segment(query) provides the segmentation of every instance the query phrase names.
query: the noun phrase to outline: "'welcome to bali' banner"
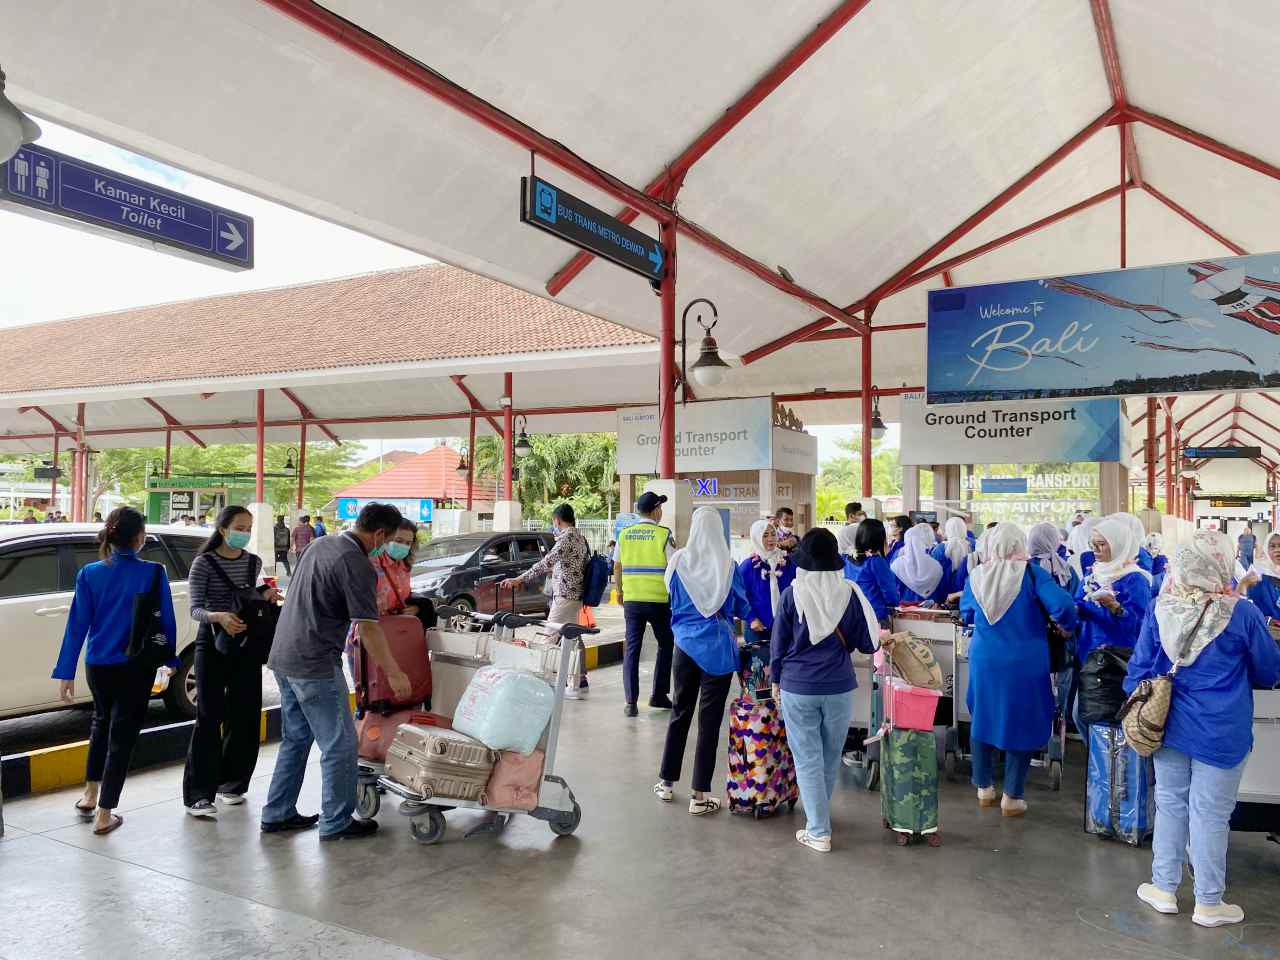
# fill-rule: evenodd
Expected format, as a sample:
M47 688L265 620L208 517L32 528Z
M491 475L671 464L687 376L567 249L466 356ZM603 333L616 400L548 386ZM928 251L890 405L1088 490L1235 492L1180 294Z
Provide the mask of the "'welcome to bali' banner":
M983 401L1236 391L1280 388L1280 253L938 290L929 293L928 324L927 401L931 404Z

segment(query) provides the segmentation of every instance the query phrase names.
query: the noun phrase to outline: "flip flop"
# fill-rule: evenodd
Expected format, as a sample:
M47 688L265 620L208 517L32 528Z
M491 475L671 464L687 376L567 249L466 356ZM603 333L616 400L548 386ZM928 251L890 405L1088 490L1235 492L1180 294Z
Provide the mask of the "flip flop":
M123 817L118 815L111 815L107 826L103 827L96 827L93 831L94 835L99 836L104 836L117 829L123 824Z
M93 819L96 806L83 807L78 800L74 805L76 813L82 820L88 821Z

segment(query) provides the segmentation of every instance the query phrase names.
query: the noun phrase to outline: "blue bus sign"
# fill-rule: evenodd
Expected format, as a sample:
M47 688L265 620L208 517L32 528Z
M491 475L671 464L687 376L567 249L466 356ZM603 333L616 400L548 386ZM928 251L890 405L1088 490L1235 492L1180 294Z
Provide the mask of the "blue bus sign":
M254 268L254 218L92 164L44 147L25 145L5 164L0 181L0 202L9 208L55 222L71 221L83 228L225 268L245 270Z
M538 177L521 177L521 221L556 236L645 277L655 284L662 280L665 273L665 255L660 242L599 209Z

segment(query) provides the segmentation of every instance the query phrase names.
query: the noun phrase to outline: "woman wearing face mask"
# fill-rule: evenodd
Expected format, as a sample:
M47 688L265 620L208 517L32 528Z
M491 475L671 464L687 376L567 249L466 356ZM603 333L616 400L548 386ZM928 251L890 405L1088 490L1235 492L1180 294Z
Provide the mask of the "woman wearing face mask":
M790 585L795 575L795 561L778 549L776 533L769 519L755 521L749 532L754 552L739 565L739 571L751 609L751 618L748 625L755 637L748 639L748 646L768 645L781 592Z
M1151 883L1141 884L1136 895L1159 913L1177 914L1177 895L1188 856L1194 869L1195 907L1192 922L1207 927L1243 922L1245 911L1224 901L1229 824L1246 760L1253 743L1253 689L1269 689L1280 679L1280 654L1257 607L1232 595L1229 584L1235 557L1231 540L1219 531L1199 530L1173 556L1166 586L1145 621L1123 688L1130 693L1143 680L1167 674L1179 660L1161 748L1154 753L1156 805Z
M941 564L929 554L936 545L934 534L928 524L917 524L906 532L901 550L889 565L902 586L901 597L902 603L944 602L946 597L943 581L944 570Z
M967 524L962 517L952 517L947 520L944 530L946 539L931 550L930 555L942 566L943 574L938 593L945 598L962 593L968 577L970 566L969 559L973 549L969 541Z
M419 607L411 601L411 590L410 579L417 528L412 521L403 518L394 536L383 547L370 552L369 559L377 578L376 595L380 615L394 614L419 615ZM353 624L348 634L345 651L349 669L354 677L353 654L358 625Z
M217 634L233 639L246 631L246 625L234 612L234 589L258 587L266 600L279 600L278 590L261 586L262 560L245 549L251 540L253 517L244 506L228 506L217 516L216 527L190 566L190 617L199 624L195 644L195 670L197 689L197 716L188 751L183 784L185 810L192 817L214 819L218 814L217 801L233 806L243 803L258 759L263 665L253 655L234 652L234 645L223 644L226 654L218 649Z
M845 577L857 584L870 603L878 621L879 626L886 629L890 627L892 612L900 602L900 590L898 581L891 570L884 555L886 546L886 532L882 521L867 518L857 526L855 534L855 554L852 561L845 560Z
M1022 794L1033 754L1049 739L1055 709L1045 631L1051 622L1068 631L1075 627L1076 615L1071 596L1037 563L1028 562L1026 535L1015 523L1001 523L987 534L986 557L968 580L960 608L965 620L974 626L966 701L972 716L973 779L980 806L995 806L994 751L1005 751L1005 771L1001 809L1003 816L1022 816L1028 808Z
M663 803L674 800L674 784L680 778L688 735L696 708L699 720L688 812L696 817L717 812L721 807L720 799L708 794L721 743L720 732L732 678L739 667L739 653L731 625L733 618L748 619L751 614L739 568L732 563L719 512L709 506L694 511L687 546L671 555L665 577L670 597L675 647L673 666L675 685L674 703L661 763L660 779L653 791Z

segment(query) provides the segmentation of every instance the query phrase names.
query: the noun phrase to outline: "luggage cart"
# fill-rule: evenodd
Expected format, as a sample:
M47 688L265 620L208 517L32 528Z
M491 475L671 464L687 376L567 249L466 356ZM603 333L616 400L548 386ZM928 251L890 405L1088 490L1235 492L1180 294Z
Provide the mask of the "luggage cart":
M497 815L493 820L471 832L501 832L513 814L522 813L546 822L556 836L570 836L581 823L582 810L567 782L554 772L567 677L577 675L577 641L581 636L599 633L598 628L586 628L573 624L554 626L560 637L558 647L543 647L521 644L516 640L515 629L526 626L547 626L544 621L511 613L487 614L471 613L472 618L493 626L486 658L471 657L472 673L486 665L507 666L537 673L553 685L554 697L552 714L538 746L546 753L538 804L532 811L493 808L481 802L422 795L385 775L379 776L378 785L402 800L398 811L409 819L411 835L422 844L436 844L443 838L446 830L445 811L453 809L481 810ZM458 664L467 658L449 654L439 657L433 652L433 675L436 661ZM444 714L443 705L434 704L436 711Z
M1032 761L1032 766L1048 770L1051 790L1060 791L1062 782L1067 736L1067 719L1060 707L1059 686L1061 674L1051 674L1055 705L1054 719L1049 741Z
M1254 690L1253 749L1249 755L1239 788L1237 805L1231 820L1231 828L1238 831L1267 833L1270 839L1280 844L1280 690Z
M868 791L877 789L879 781L880 742L872 738L880 726L878 683L871 656L863 653L855 653L852 658L856 682L850 726L842 761L845 766L864 770L863 784Z
M943 700L938 709L937 725L943 728L943 770L948 781L955 781L960 762L971 760L969 732L972 724L966 701L969 672L968 650L968 634L956 610L944 608L906 607L895 610L892 629L896 632L909 632L928 643L943 674Z

